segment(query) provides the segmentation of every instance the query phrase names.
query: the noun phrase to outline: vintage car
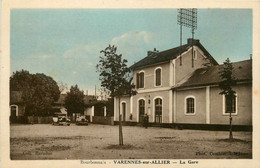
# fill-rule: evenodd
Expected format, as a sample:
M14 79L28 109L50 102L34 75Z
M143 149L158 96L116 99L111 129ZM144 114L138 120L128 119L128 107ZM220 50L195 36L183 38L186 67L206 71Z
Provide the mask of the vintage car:
M53 118L53 123L51 124L56 125L66 125L70 126L70 119L68 119L66 114L62 113L54 113Z
M88 125L88 120L87 120L85 115L80 115L82 116L77 116L76 121L76 125Z

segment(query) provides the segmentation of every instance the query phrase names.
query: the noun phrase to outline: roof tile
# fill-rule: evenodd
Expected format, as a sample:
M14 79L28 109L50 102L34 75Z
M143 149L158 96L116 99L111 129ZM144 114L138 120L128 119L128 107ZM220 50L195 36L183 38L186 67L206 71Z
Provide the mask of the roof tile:
M219 74L220 71L223 66L223 65L224 64L210 67L201 68L196 70L191 74L187 76L176 85L175 88L181 88L186 87L197 86L206 85L217 84L222 81ZM244 60L246 61L242 61L233 63L233 77L237 79L239 81L252 81L252 60Z
M134 70L153 65L159 63L169 61L176 58L182 53L183 53L189 49L192 45L189 41L187 44L177 47L167 50L159 52L151 52L153 53L149 55L144 58L131 66L130 68ZM202 45L199 41L200 40L194 40L194 42L193 44L200 48L205 54L209 59L211 59L214 64L214 65L218 65L218 63L216 61L208 52ZM190 39L187 40L190 41Z

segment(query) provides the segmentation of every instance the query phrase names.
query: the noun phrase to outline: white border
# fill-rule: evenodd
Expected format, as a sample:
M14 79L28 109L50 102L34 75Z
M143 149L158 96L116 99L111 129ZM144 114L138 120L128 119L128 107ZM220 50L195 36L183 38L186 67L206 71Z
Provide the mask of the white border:
M157 96L153 98L153 121L155 124L155 99L160 98L162 101L162 123L164 123L163 120L164 116L163 118L164 111L163 110L164 108L163 107L164 103L163 98L162 96Z
M159 66L155 68L154 71L154 87L162 87L162 75L163 77L162 72L162 67ZM156 83L156 70L157 70L160 69L161 71L161 72L160 76L161 74L160 79L161 77L160 81L160 85L157 86Z
M188 116L192 116L196 115L196 100L195 96L191 95L189 95L185 97L184 102L184 114ZM194 100L194 113L187 113L186 110L187 112L186 105L186 100L189 98L193 98Z
M253 133L253 159L192 159L200 161L198 165L177 165L174 167L200 167L207 168L212 167L217 168L221 167L226 168L236 167L237 168L243 168L260 167L260 150L258 150L260 146L260 136L259 132L260 124L259 120L260 116L259 110L260 108L260 95L259 91L260 85L260 80L259 76L260 68L260 21L260 2L256 0L251 1L247 0L229 1L219 0L221 1L213 0L204 1L192 0L185 0L181 1L173 0L156 0L152 1L144 0L134 2L129 0L120 1L114 0L108 0L104 1L100 0L93 1L85 0L79 0L75 1L67 0L44 0L46 1L38 0L34 0L30 1L26 0L2 0L2 7L1 12L2 16L1 41L1 85L1 106L0 104L1 112L1 152L1 167L15 168L20 167L26 168L31 167L43 168L48 167L60 167L61 165L65 168L70 167L91 167L95 168L104 167L126 167L130 165L99 165L95 164L89 165L80 165L80 160L30 160L24 161L18 160L14 161L10 160L10 138L9 113L5 113L9 108L9 93L10 61L10 9L15 8L61 8L65 9L72 8L76 9L89 8L97 8L101 9L105 8L114 9L118 8L125 9L143 9L166 8L164 9L175 8L204 8L208 9L217 8L230 8L234 9L238 8L245 9L253 9L253 80L254 78L252 91L253 95L252 103L253 109L253 115L252 119L254 128ZM155 167L157 165L142 165L141 167ZM175 166L171 164L172 165L159 165L163 167ZM134 167L140 167L139 165L131 165ZM173 160L179 162L180 159Z
M11 117L11 109L12 107L16 107L16 116L17 118L19 114L18 113L18 105L13 104L11 105L10 106L10 111L9 109L10 115Z
M142 73L144 73L144 87L140 88L136 88L138 89L142 89L141 90L145 89L145 71L143 70L139 70L141 71L137 72L137 74ZM136 80L136 87L137 85L137 78Z
M122 104L125 103L125 113L126 117L125 115L125 121L127 121L127 116L126 118L127 114L127 105L126 101L122 101L120 102L120 106L121 110L120 108L120 113L123 114L122 112L123 108L122 109ZM123 117L122 120L123 122ZM123 116L123 115L122 114L122 116Z
M225 109L226 111L225 106L225 99L226 101L225 95L222 95L222 106L223 112L222 110L222 115L226 115L224 116L229 115L231 115L229 113L225 113ZM235 96L236 94L236 113L231 113L232 116L237 116L238 114L238 99L237 101L238 97L238 95L236 92Z
M146 110L146 99L143 97L141 97L137 99L137 111L136 109L137 113L137 123L139 123L139 100L144 100L145 102L145 112Z

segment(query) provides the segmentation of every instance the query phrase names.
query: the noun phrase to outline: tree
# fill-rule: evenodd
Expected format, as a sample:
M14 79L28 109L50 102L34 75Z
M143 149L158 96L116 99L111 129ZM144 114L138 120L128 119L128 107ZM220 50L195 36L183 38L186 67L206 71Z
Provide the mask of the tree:
M10 91L21 91L22 93L22 102L25 106L25 115L28 116L32 115L39 116L45 116L52 115L50 112L53 103L59 99L60 93L59 88L57 84L53 79L53 78L42 73L30 74L29 71L23 70L19 71L16 71L10 78Z
M96 66L97 70L100 74L101 86L105 88L110 91L110 96L113 97L117 95L120 87L121 87L122 83L129 79L130 75L128 74L131 72L127 65L127 61L126 59L122 59L122 55L116 53L117 49L117 47L109 45L105 50L99 51L105 55L98 57L100 58L99 62Z
M233 87L236 83L238 81L232 76L233 66L229 58L227 58L222 68L219 73L222 80L219 84L221 91L219 94L223 95L226 97L227 101L232 103L232 102L236 96L236 92L232 89L232 85ZM229 112L230 126L230 130L229 139L232 140L233 140L232 129L232 110L228 109L225 109Z
M73 86L71 86L70 90L71 91L67 92L67 95L65 99L65 107L67 110L69 116L72 116L73 113L77 113L84 114L85 107L84 98L84 92L79 89L77 85Z
M111 100L113 101L114 97L118 97L120 103L120 98L122 95L129 94L136 94L133 90L134 86L132 83L131 72L130 68L127 65L127 60L122 58L122 54L118 54L116 53L117 49L117 47L109 45L108 47L101 51L99 51L105 55L98 57L100 58L99 62L96 67L98 72L100 73L101 86L105 88L110 91ZM123 136L122 132L121 115L119 117L119 145L123 145ZM119 106L119 115L120 113L120 104Z

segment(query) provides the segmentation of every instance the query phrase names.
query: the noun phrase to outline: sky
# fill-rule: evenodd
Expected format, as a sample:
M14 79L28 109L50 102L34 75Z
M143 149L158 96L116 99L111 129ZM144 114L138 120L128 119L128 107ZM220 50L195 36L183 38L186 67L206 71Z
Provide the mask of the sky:
M11 56L11 74L16 71L23 69L27 70L31 73L43 73L51 77L58 82L66 83L69 87L76 84L84 91L88 90L88 94L94 94L95 86L100 87L99 75L96 71L96 65L102 55L100 51L106 48L109 44L116 45L118 49L118 54L122 54L123 58L127 59L129 66L143 58L147 55L147 51L155 48L160 51L166 50L180 45L180 29L177 23L177 9L11 9ZM198 9L198 26L195 32L195 36L216 60L220 65L227 57L233 62L249 59L252 52L252 9ZM188 28L183 28L183 44L187 43L187 38L191 38L191 30Z

